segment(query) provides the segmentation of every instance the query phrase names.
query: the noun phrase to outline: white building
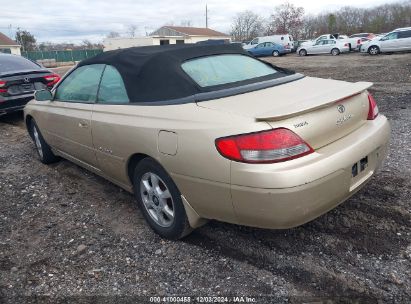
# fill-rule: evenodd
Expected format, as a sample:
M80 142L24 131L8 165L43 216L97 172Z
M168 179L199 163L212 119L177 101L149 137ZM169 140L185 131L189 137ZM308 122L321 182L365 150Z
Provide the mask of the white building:
M230 36L220 32L207 28L184 27L170 26L163 26L147 37L123 38L107 38L103 41L104 51L137 46L157 45L178 44L190 44L208 40L231 40Z
M21 47L18 43L8 37L2 33L0 31L0 53L6 53L18 55L21 55L21 50L20 52Z

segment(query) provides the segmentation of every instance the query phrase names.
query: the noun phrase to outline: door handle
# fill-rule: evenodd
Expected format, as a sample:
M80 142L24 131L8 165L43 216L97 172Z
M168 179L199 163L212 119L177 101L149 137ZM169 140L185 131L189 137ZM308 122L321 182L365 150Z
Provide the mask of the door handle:
M78 125L80 128L88 128L88 126L87 122L83 121L80 121Z

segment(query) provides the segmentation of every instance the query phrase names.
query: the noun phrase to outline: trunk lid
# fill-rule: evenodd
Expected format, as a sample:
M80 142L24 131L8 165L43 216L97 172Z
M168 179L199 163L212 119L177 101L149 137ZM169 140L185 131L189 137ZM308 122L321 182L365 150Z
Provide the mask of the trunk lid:
M52 74L46 70L38 71L31 71L23 73L24 72L8 73L7 77L4 74L1 78L2 81L6 81L7 96L14 96L23 95L27 94L32 93L36 90L47 89L47 82L44 77L47 75Z
M258 121L265 121L274 128L281 127L286 127L299 135L316 150L352 132L364 124L367 120L369 105L366 89L370 87L373 83L365 82L352 83L341 81L308 77L299 80L266 89L209 101L197 102L198 106L252 118Z

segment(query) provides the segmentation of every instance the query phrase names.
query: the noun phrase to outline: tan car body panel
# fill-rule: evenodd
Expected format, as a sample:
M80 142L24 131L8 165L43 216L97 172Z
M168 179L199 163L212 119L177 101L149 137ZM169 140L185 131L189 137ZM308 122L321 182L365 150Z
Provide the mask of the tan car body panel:
M204 219L215 219L227 222L267 228L286 228L304 223L329 210L357 191L374 172L384 157L389 136L389 124L382 114L375 121L367 121L368 105L366 89L370 83L349 84L345 82L307 77L293 82L262 90L200 103L156 106L85 104L50 101L32 101L25 107L25 116L34 118L46 140L56 153L104 177L132 193L133 189L128 173L128 164L133 155L140 154L148 155L161 164L174 180L182 195L190 223L194 227L201 225ZM222 157L215 148L215 139L226 136L265 130L284 126L297 133L315 149L315 153L287 162L260 165L235 162ZM371 159L363 180L354 189L349 183L348 168L368 154ZM356 113L340 126L334 126L339 117L336 107L340 102L344 104L348 113ZM304 120L308 125L295 127ZM283 100L289 101L289 107L283 105Z

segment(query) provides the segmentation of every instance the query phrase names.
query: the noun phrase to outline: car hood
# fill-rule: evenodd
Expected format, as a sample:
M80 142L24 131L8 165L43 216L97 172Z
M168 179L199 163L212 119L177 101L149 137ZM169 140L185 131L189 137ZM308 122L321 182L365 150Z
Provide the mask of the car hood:
M361 82L353 83L342 81L309 77L305 77L301 79L269 88L242 94L213 100L198 102L197 105L201 107L217 110L237 115L255 118L257 120L279 120L309 112L354 95L363 91L372 86L371 82Z

